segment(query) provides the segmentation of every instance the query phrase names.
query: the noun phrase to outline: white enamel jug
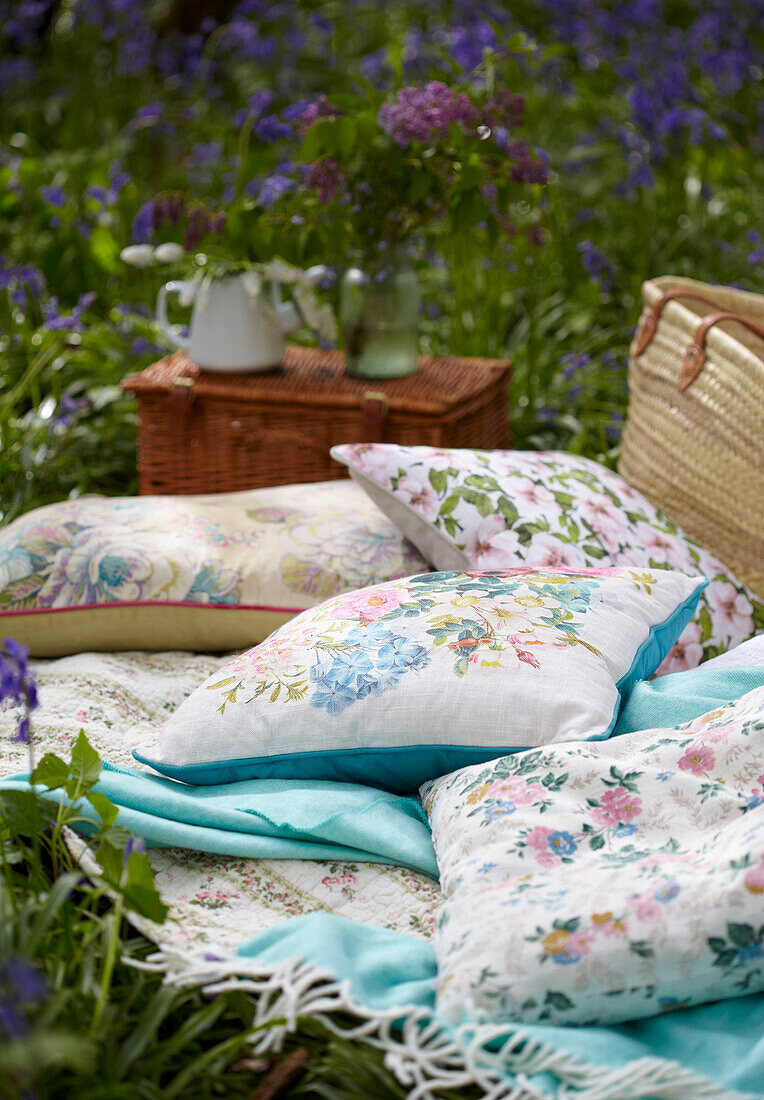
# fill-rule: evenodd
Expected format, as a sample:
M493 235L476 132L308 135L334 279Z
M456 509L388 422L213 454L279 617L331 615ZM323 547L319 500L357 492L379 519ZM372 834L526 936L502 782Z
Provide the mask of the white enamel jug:
M157 300L157 320L164 335L171 344L186 349L190 360L204 370L216 372L248 373L272 369L281 363L285 350L285 337L301 327L302 321L293 301L281 301L281 285L271 281L270 301L259 291L259 281L251 282L245 274L210 280L170 281L160 289ZM182 337L180 328L169 323L167 313L167 296L177 292L183 305L194 305L187 339ZM307 270L304 278L314 283L323 277L327 269L320 265Z

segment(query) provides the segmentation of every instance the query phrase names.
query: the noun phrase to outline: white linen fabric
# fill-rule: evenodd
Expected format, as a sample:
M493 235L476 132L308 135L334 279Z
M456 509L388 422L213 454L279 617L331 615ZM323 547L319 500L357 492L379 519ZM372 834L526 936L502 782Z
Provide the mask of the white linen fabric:
M717 558L706 550L620 476L591 459L559 452L487 451L409 447L393 444L348 444L332 448L332 457L348 466L353 477L436 569L542 567L581 568L602 565L670 568L706 576L710 582L693 617L665 659L659 674L690 669L764 630L764 604Z
M602 569L577 572L530 570L424 574L338 596L288 622L263 643L232 660L199 686L162 728L157 754L138 757L166 775L194 783L217 783L250 777L342 779L408 791L455 766L489 758L513 749L559 741L607 737L611 731L622 699L634 681L651 675L693 611L705 580L666 570Z
M764 688L760 688L683 726L626 734L599 745L567 744L524 753L456 771L421 788L431 823L444 896L435 940L439 971L438 1012L451 1022L545 1021L564 1024L613 1023L764 989L764 773L761 748L764 729Z

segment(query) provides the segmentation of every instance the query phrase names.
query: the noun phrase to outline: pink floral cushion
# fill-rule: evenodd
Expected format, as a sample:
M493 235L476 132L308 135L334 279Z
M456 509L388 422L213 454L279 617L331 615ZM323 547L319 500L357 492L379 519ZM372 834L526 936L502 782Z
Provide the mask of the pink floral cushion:
M702 596L697 611L659 670L660 674L692 668L764 630L764 606L724 564L695 541L620 476L592 460L560 452L444 450L388 444L351 444L334 447L331 455L348 466L353 477L436 569L503 569L521 566L577 569L600 565L670 568L706 576L711 582Z
M737 997L764 988L764 780L760 737L764 724L764 687L756 690L677 728L642 730L596 744L560 744L461 769L421 788L432 829L443 894L435 945L438 968L437 1012L450 1022L545 1021L554 1024L616 1023L727 997Z

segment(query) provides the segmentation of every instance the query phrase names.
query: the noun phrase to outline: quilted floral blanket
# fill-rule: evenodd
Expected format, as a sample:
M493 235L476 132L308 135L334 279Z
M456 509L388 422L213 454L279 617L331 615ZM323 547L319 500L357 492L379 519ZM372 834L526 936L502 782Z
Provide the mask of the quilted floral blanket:
M399 866L373 863L295 859L242 859L179 848L150 850L158 885L175 918L162 929L162 942L186 949L195 945L232 950L246 938L285 919L309 912L337 913L353 919L427 939L431 935L440 894L434 879ZM81 728L102 757L111 763L135 769L131 749L152 747L163 724L197 685L225 662L224 657L182 653L84 653L58 660L34 662L41 707L33 714L37 756L48 750L67 756ZM27 767L26 747L12 742L17 715L0 711L0 776L24 771Z

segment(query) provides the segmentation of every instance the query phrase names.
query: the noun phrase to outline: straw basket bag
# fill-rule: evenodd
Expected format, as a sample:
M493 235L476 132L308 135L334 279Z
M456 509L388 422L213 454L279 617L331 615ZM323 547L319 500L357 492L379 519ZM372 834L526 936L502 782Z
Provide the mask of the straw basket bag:
M629 378L630 401L619 466L620 474L732 569L759 597L764 597L764 296L669 276L643 283L644 308L631 350Z

